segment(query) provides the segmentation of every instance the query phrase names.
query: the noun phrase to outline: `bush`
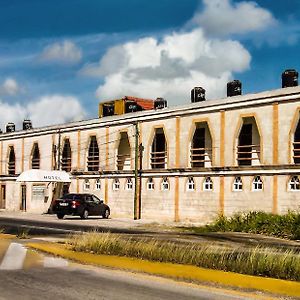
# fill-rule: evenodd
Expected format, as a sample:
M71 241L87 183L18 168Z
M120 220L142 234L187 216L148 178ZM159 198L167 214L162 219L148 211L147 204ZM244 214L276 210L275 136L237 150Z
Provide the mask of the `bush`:
M296 212L291 212L291 211L284 215L276 215L269 213L258 211L255 211L247 213L239 213L235 214L231 217L219 216L215 221L208 225L200 227L195 227L189 228L196 232L241 232L261 234L290 239L295 240L300 239L300 214Z

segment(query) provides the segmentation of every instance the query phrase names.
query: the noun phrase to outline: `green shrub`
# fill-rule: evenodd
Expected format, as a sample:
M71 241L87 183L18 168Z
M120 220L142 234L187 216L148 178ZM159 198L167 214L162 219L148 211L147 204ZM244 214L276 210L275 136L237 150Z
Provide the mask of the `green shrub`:
M296 212L289 211L286 215L276 215L269 213L258 211L254 211L247 213L237 213L230 217L226 217L222 215L218 217L215 221L208 225L200 227L195 227L189 228L196 232L243 232L261 234L284 238L291 239L295 240L300 239L300 214Z

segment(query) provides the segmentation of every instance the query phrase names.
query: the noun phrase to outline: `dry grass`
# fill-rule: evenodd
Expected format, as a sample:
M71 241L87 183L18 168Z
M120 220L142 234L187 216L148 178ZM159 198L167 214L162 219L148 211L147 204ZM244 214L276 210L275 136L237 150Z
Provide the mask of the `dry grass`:
M117 234L92 232L78 235L74 235L69 238L68 243L72 250L99 254L114 255L139 258L147 260L192 265L207 268L240 273L245 274L271 277L291 280L300 281L300 255L290 250L285 251L278 249L264 248L258 247L251 249L230 249L218 246L202 246L199 244L193 244L183 245L172 242L164 242L153 239L135 240L130 237L123 237Z

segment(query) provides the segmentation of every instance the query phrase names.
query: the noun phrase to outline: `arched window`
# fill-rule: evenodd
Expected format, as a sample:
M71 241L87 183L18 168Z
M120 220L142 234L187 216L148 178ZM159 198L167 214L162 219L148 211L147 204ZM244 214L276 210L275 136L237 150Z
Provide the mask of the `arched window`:
M157 128L156 130L155 128L155 133L151 148L150 158L151 160L151 168L154 169L162 169L166 168L167 160L167 144L166 139L163 128Z
M252 185L252 190L254 191L258 191L263 190L263 182L260 176L256 176L253 180Z
M71 170L71 148L69 139L66 139L64 143L64 145L62 153L62 170L67 171L65 172L70 172Z
M87 178L84 182L84 190L89 190L90 188L90 182Z
M191 163L191 167L193 168L204 167L209 167L211 166L212 158L212 140L209 128L207 122L200 122L202 123L197 123L195 124L196 126L194 134L191 143L190 155Z
M119 190L120 188L120 182L118 178L116 178L115 180L114 178L113 186L113 190Z
M40 167L40 155L39 148L37 143L34 143L32 152L32 156L31 167L33 169L39 169Z
M99 150L97 141L96 136L92 136L90 140L90 143L88 151L87 163L87 167L88 171L98 171L99 169Z
M170 186L169 187L169 182L167 177L164 177L161 184L161 190L169 190Z
M126 183L126 190L132 190L133 188L133 183L131 178L127 178Z
M300 183L299 178L298 176L294 176L290 178L289 183L289 190L296 191L296 190L300 190Z
M147 190L154 190L154 182L152 177L150 177L147 182Z
M187 190L190 191L194 191L195 189L195 185L193 177L189 177L187 183Z
M243 184L242 180L240 176L236 176L238 177L235 177L233 184L233 191L242 191L243 189Z
M119 145L117 151L117 169L120 170L130 170L131 168L131 150L130 146L129 139L127 132L121 132L120 134L120 138Z
M238 137L237 154L237 162L239 166L250 165L248 166L255 165L260 165L260 136L256 121L254 117L248 117L243 119L243 123Z
M101 183L100 179L97 179L95 183L96 190L101 190Z
M8 174L11 175L15 175L16 169L16 163L14 147L12 145L9 149L8 167Z
M211 178L212 177L206 177L203 182L203 190L206 191L212 191L213 189L213 182Z

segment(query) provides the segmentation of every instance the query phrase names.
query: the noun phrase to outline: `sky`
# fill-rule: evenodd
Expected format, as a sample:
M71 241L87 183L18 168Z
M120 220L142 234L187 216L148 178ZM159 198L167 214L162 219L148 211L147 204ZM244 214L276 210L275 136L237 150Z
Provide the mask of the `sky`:
M196 85L205 88L208 100L226 96L226 82L237 78L242 81L244 94L281 88L281 74L285 69L294 68L300 71L300 0L276 1L272 0L250 1L224 0L100 0L54 0L50 1L30 0L0 0L0 127L3 131L6 122L15 122L19 129L24 118L31 118L35 127L97 117L98 105L99 101L118 98L127 95L149 98L164 97L170 106L189 103L190 90Z

